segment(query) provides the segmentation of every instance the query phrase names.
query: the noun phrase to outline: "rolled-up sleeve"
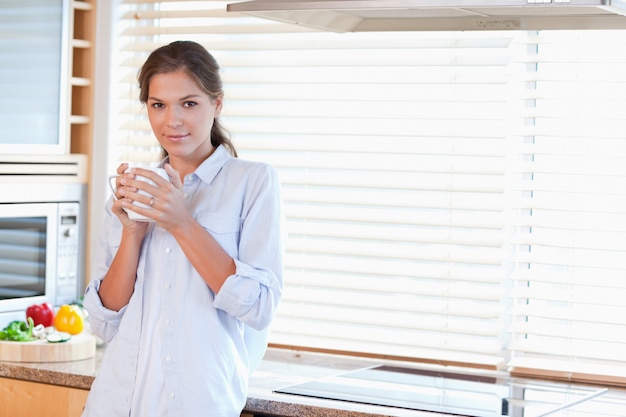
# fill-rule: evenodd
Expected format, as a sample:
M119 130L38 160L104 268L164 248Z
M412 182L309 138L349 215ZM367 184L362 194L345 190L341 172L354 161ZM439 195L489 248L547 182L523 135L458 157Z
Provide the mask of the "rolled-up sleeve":
M89 322L93 332L106 343L110 342L117 333L123 316L126 310L126 306L118 311L108 309L102 305L98 292L101 280L91 281L86 290L83 303L85 308L89 313Z
M112 201L111 197L107 202L105 209L105 216L103 224L103 231L99 238L99 247L97 252L94 257L96 275L86 288L84 295L83 305L89 314L89 321L92 332L107 343L117 334L121 320L126 309L125 307L117 311L110 310L103 306L98 292L102 281L107 272L113 258L118 248L121 237L121 225L111 212Z
M245 193L240 234L238 248L238 255L235 259L236 273L228 277L215 298L214 306L237 318L248 326L258 330L266 328L274 317L283 290L283 261L282 257L285 238L281 206L280 188L277 174L274 169L267 165L256 165L259 171L248 177L255 179L248 182Z
M236 273L227 279L215 299L214 306L237 318L244 323L255 329L260 330L268 326L273 317L281 295L281 284L275 274L269 271L257 270L235 259Z

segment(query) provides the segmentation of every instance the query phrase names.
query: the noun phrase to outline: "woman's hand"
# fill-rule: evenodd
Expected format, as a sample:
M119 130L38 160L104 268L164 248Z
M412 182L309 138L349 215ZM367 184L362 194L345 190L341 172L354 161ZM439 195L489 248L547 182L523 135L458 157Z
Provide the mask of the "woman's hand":
M127 186L129 180L134 179L135 175L127 172L129 166L126 162L119 165L116 171L118 175L115 180L115 191L112 211L119 219L125 230L132 232L135 231L144 235L147 230L147 222L138 222L129 218L126 208L132 205L133 200L126 195L132 192L136 192L138 189Z
M165 229L170 231L182 222L194 220L185 207L182 189L183 185L179 173L169 164L165 164L165 169L169 178L169 182L153 171L141 168L132 168L129 173L123 175L120 183L124 186L119 191L123 198L121 204L121 208L132 210L156 222ZM150 179L155 185L136 179L136 175ZM134 200L145 205L146 207L132 205ZM140 194L139 191L143 191L149 195Z

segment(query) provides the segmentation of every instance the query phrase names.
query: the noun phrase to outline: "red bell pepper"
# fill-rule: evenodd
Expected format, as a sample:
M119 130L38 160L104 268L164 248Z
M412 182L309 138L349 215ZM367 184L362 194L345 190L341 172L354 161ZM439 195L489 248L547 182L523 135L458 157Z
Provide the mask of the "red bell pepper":
M46 303L32 305L26 309L26 315L27 319L31 317L35 325L41 324L45 327L48 327L54 325L54 311L50 303L44 302Z

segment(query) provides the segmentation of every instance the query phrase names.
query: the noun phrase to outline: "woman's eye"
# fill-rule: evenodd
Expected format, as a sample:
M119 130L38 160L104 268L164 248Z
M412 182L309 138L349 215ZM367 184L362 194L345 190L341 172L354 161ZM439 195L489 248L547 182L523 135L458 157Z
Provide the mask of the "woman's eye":
M154 102L156 103L152 103L151 107L154 108L162 108L163 106L163 104L162 103Z
M197 103L192 101L187 101L183 103L183 106L186 107L192 107L196 105L197 105Z

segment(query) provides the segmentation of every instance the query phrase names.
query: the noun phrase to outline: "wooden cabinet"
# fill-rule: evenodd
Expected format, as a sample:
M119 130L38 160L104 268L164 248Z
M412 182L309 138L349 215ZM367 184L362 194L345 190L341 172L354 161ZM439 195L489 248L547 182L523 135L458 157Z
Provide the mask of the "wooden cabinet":
M69 101L68 106L69 110L67 131L69 136L69 148L71 154L83 154L87 156L87 170L91 173L93 157L93 131L94 97L95 49L96 23L96 0L72 0L70 10L70 36L69 61L70 74L68 95ZM93 195L88 190L87 213L86 225L92 224L90 217ZM87 254L91 253L90 248L90 231L88 226L86 233ZM90 256L87 256L85 270L90 271ZM86 275L84 285L87 285L88 279Z
M80 417L82 413L89 392L88 390L7 378L0 378L0 417L13 417L17 416L24 417L36 416L55 417ZM243 412L240 417L269 417L269 415L251 414Z
M68 417L80 417L89 391L87 390L6 378L0 378L0 417L27 416Z
M71 90L70 97L71 101L69 122L70 146L70 152L85 154L91 157L93 124L93 107L94 85L93 80L95 55L94 50L95 28L95 0L85 0L81 1L72 1L70 17L72 33L71 40L70 67L71 71L70 82Z

